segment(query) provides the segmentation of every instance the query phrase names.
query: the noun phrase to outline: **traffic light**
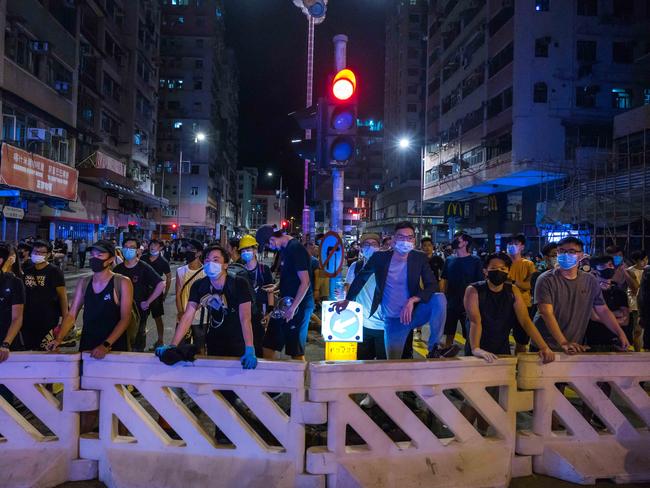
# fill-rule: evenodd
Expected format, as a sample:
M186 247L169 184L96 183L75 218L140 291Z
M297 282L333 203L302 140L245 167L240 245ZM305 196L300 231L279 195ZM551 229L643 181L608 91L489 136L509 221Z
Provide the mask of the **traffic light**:
M171 227L173 231L177 230L177 225L176 223L172 223L171 226Z
M281 223L281 228L283 229L287 229L289 225L289 222L286 220L282 220Z
M321 167L336 166L344 166L350 163L354 158L356 150L357 116L357 81L354 72L349 69L343 69L332 78L324 112L323 128L322 134L323 138L321 156Z

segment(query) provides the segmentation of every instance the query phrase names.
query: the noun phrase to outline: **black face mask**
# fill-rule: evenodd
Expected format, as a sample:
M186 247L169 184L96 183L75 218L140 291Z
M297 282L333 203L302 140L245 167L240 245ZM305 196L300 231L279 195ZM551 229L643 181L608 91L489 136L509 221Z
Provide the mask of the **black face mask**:
M194 251L187 251L185 254L185 260L187 264L191 263L192 262L197 258L196 256L196 252Z
M489 270L488 273L488 279L493 285L497 286L501 285L507 281L508 277L508 273L500 270Z
M611 268L606 268L602 270L598 270L599 275L603 278L606 279L612 279L615 273L615 270Z
M451 244L451 248L455 250L459 248L460 243L459 240L453 240Z
M91 259L90 257L89 263L91 270L96 273L104 270L104 265L106 261L96 257L92 257Z

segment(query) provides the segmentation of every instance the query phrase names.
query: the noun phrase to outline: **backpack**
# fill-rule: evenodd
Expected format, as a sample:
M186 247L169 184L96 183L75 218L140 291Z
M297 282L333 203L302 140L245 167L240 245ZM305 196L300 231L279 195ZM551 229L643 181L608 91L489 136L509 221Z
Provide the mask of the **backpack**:
M256 293L250 280L249 276L248 271L245 266L239 263L230 263L227 270L227 274L232 277L239 277L244 279L248 286L249 291L252 298L252 302L251 304L254 309L256 301Z
M125 333L127 337L127 348L130 352L136 339L139 327L140 319L140 314L135 301L133 301L128 325ZM114 291L118 306L120 304L121 296L121 283L123 279L128 279L128 277L115 273L114 276L115 280L114 285ZM84 278L84 289L87 289L88 285L91 285L92 276Z

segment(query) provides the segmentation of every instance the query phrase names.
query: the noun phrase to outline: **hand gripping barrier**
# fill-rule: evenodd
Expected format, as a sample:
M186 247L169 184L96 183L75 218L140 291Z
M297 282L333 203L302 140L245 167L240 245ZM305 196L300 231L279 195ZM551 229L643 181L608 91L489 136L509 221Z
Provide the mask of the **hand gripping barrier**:
M516 358L502 358L491 364L476 358L458 358L447 360L421 361L388 361L333 363L311 363L309 367L309 401L326 403L328 407L327 447L312 447L307 450L307 469L309 473L327 475L328 487L401 487L416 486L439 487L507 487L510 481L515 445L516 411L532 409L532 395L517 393L515 378ZM380 425L354 400L368 394L397 427L392 433L387 421ZM491 426L484 437L459 411L461 398L468 402ZM413 402L428 411L429 420L434 416L439 420L434 429L418 413L420 409L411 407ZM349 425L358 435L356 443L345 435ZM498 402L493 396L498 390Z
M83 353L83 388L99 390L99 437L82 436L80 442L81 457L99 461L99 479L112 488L171 487L319 487L324 485L324 477L304 474L305 423L323 423L326 419L324 405L305 403L305 363L296 361L278 362L260 361L256 370L243 370L238 360L198 359L193 363L180 363L175 366L163 365L155 356L135 353L113 353L100 360L94 360ZM158 420L159 414L167 424ZM220 432L215 436L215 425Z
M0 471L2 479L0 485L5 488L37 488L52 487L69 480L93 479L96 475L96 462L78 459L79 423L79 412L91 408L95 403L96 393L79 391L79 354L17 353L12 353L8 360L0 364L0 393Z
M650 380L650 353L604 353L572 356L558 355L555 362L541 366L532 355L519 355L518 385L521 389L534 390L533 432L518 432L516 449L518 454L533 456L533 468L536 473L543 474L580 484L592 484L599 478L610 478L619 483L650 480L650 397L639 383ZM561 391L569 388L576 392L589 409L580 411ZM559 420L553 422L553 413Z

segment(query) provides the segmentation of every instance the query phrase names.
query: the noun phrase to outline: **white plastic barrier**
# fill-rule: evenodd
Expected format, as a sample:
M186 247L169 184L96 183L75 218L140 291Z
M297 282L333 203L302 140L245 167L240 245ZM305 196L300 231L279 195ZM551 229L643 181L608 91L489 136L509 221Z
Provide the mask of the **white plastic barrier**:
M619 483L650 480L650 397L639 383L650 380L650 353L605 353L571 356L559 355L555 362L541 367L532 355L519 356L518 388L534 391L533 432L519 432L517 436L517 453L533 456L533 468L536 473L543 474L580 484L593 484L598 478L610 478ZM606 427L606 431L594 427L560 390L564 384L575 391ZM609 383L612 394L607 395L597 383ZM624 412L629 416L633 411L637 425L630 423ZM551 419L554 412L561 422L554 426Z
M492 364L476 358L460 358L447 360L421 361L385 361L336 363L322 362L309 364L309 401L328 403L328 432L327 447L312 447L307 450L307 471L316 474L327 474L328 487L467 487L480 486L507 487L510 480L514 453L516 412L531 409L533 396L516 392L515 358L501 358ZM411 441L394 442L352 398L351 394L368 394ZM453 438L440 439L402 399L414 394L397 392L414 392L421 406L426 406L453 434ZM457 409L458 400L451 401L444 390L457 390L481 415L491 426L486 438ZM365 441L365 445L349 445L346 441L346 429L348 425ZM499 398L498 403L485 388L498 386Z
M162 364L155 356L133 353L112 353L102 360L94 360L84 353L82 386L100 391L100 423L99 438L82 437L80 447L81 457L99 461L99 479L112 488L165 487L317 487L324 486L324 477L304 474L305 423L323 423L325 419L324 405L305 403L305 363L296 361L284 362L259 362L257 370L243 370L238 360L198 359L193 363L181 363L172 367ZM248 415L243 415L232 405L232 401L245 404L281 445L272 445L253 428ZM289 416L268 394L278 392L291 395ZM206 427L205 417L209 417L233 444L225 444L215 439L213 428ZM180 438L175 440L159 425L156 412L164 418ZM193 411L180 397L192 399L196 406ZM117 419L128 429L129 436L119 429ZM143 407L142 397L150 406Z
M0 385L4 385L11 393L4 389L4 397L0 395L0 485L5 488L38 488L53 487L66 481L91 479L97 476L96 462L78 459L79 417L78 411L92 407L96 399L96 393L79 391L79 354L13 353L8 360L0 364ZM50 390L60 390L62 384L63 389L62 402ZM23 403L22 407L15 399Z

